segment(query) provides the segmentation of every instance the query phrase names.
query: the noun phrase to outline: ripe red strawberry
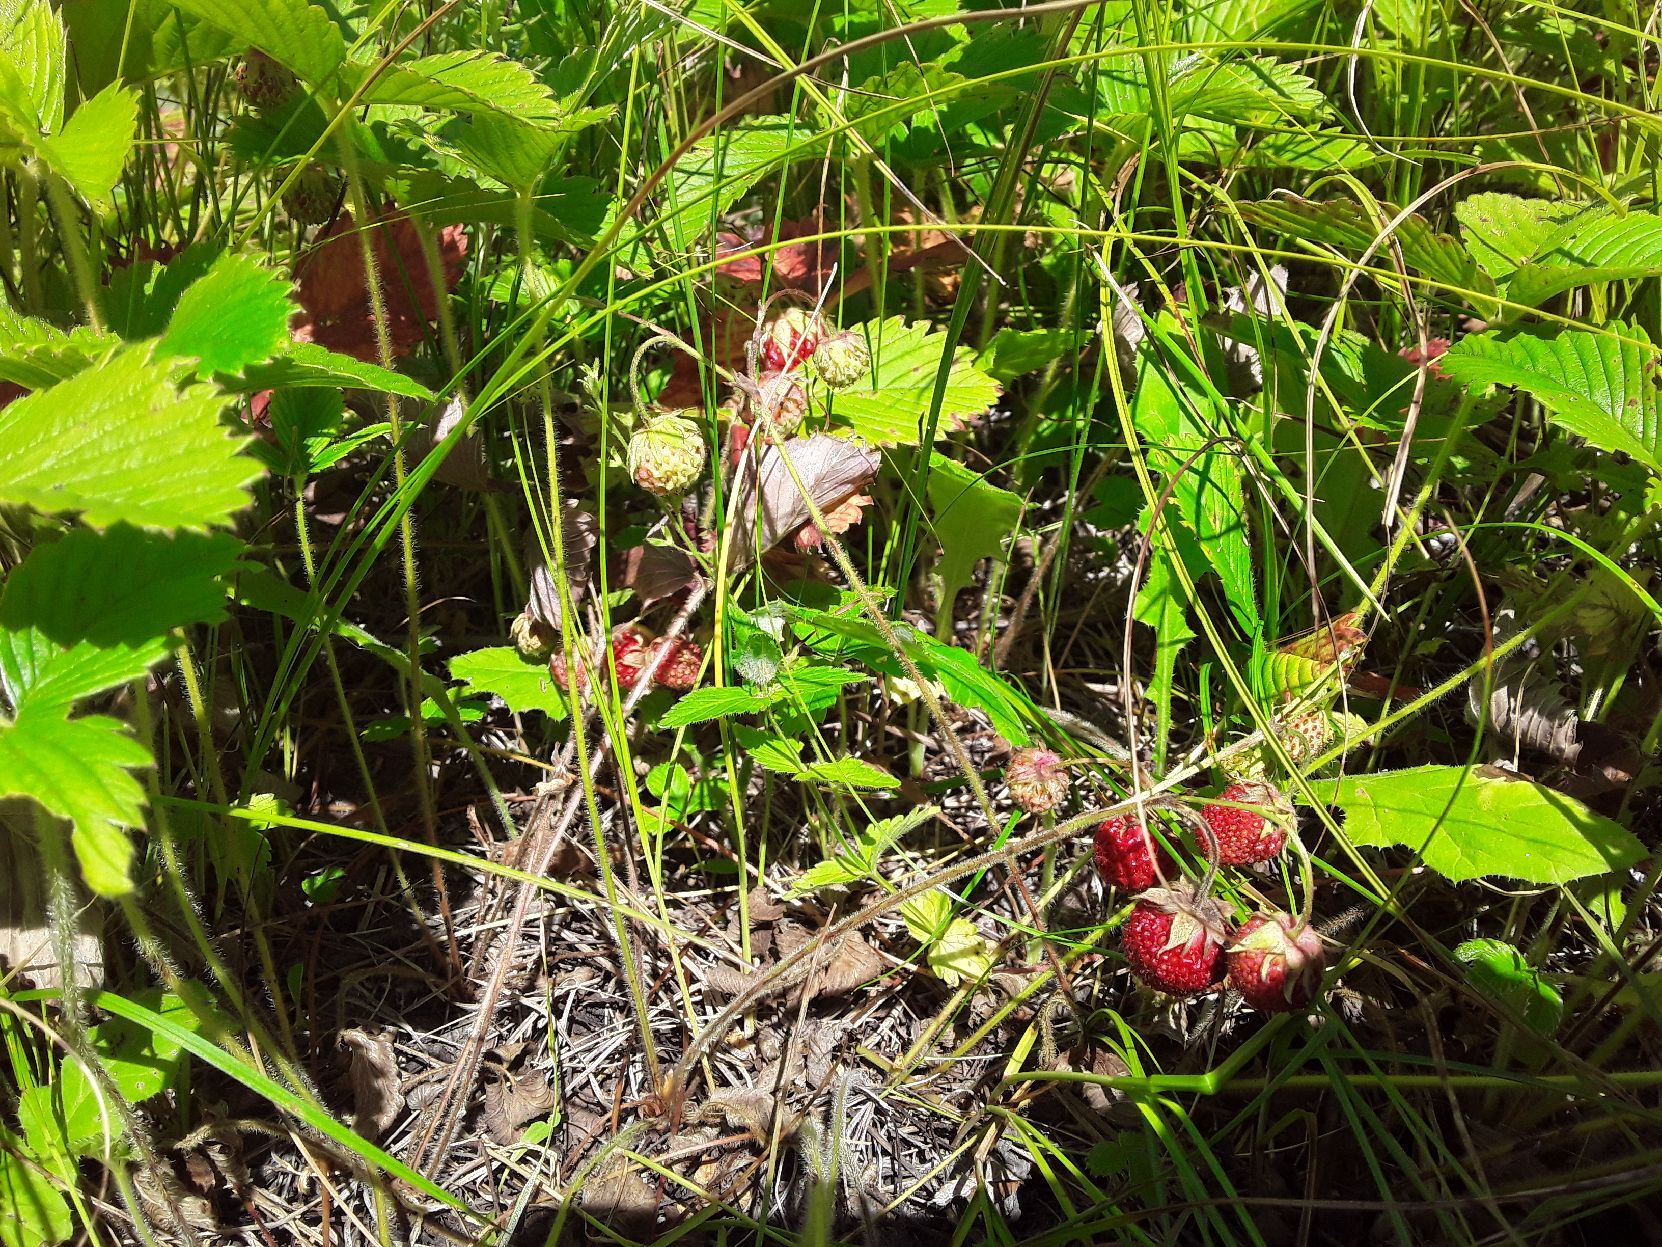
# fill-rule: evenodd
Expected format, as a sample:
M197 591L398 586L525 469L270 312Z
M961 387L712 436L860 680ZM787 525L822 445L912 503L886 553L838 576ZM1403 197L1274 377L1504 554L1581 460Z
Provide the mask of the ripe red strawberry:
M1259 913L1242 925L1227 953L1228 981L1252 1008L1268 1013L1296 1011L1309 1005L1320 989L1325 963L1325 951L1319 935L1306 924L1286 913L1268 914Z
M820 342L820 330L815 317L804 309L792 307L782 312L770 322L762 343L762 356L769 370L780 372L789 372L797 368L814 354Z
M609 642L620 688L627 690L633 687L646 659L646 645L654 639L650 632L636 624L623 624L614 629ZM550 674L562 689L568 688L569 673L563 652L556 652L550 660ZM576 667L576 676L579 689L587 688L587 672L579 662Z
M684 690L694 688L698 683L703 655L702 648L694 642L680 638L661 638L653 643L654 649L667 646L670 652L657 669L655 680L657 684L671 689ZM643 658L642 667L647 660Z
M1218 841L1219 860L1222 864L1239 866L1270 860L1280 854L1286 843L1287 829L1292 813L1290 804L1278 790L1269 784L1255 781L1236 781L1227 786L1219 797L1220 804L1209 805L1202 810L1202 817ZM1260 810L1247 807L1263 807L1275 814L1273 819Z
M1178 996L1197 995L1222 983L1226 973L1225 946L1229 939L1226 916L1215 901L1195 898L1193 887L1185 882L1168 889L1153 889L1145 893L1133 908L1122 930L1122 948L1132 973L1143 984L1159 991Z
M1172 858L1148 834L1140 818L1134 815L1120 815L1099 824L1094 835L1094 854L1099 873L1107 884L1131 892L1141 892L1154 886L1163 877L1175 877L1178 872Z

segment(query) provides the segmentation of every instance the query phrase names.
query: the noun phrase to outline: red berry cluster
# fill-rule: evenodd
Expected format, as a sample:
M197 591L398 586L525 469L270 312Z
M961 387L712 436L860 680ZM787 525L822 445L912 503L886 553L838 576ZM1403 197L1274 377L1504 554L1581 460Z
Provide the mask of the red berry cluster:
M1224 909L1180 877L1173 857L1154 839L1140 815L1128 813L1099 823L1094 835L1094 855L1101 877L1112 887L1139 894L1122 930L1122 948L1133 976L1151 988L1176 996L1199 995L1227 981L1250 1006L1264 1012L1287 1012L1307 1007L1319 990L1326 958L1320 937L1305 921L1284 913L1256 914L1234 931ZM1234 782L1201 815L1210 833L1202 852L1210 858L1214 841L1219 864L1240 866L1271 860L1285 848L1290 806L1273 786L1259 782Z
M630 623L616 627L609 637L609 650L620 688L627 691L634 687L649 664L660 650L669 650L655 673L655 683L671 689L686 690L697 686L703 659L703 649L694 642L681 638L657 637L641 625ZM557 651L550 660L550 674L562 689L569 688L571 675L563 653ZM587 672L579 663L575 670L578 689L587 688Z

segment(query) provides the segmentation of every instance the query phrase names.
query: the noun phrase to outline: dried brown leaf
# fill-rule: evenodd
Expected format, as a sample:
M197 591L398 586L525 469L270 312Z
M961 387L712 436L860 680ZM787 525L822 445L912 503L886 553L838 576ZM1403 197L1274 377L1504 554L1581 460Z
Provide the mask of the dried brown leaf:
M486 1084L483 1117L488 1131L495 1142L506 1145L516 1142L525 1124L549 1114L558 1105L558 1099L546 1075L538 1070L503 1071Z
M755 547L765 551L796 532L813 519L804 493L823 513L832 512L857 494L876 473L882 460L876 451L856 441L821 433L766 447L756 471L747 471L735 505L740 525L734 536L735 559L748 561Z
M354 1097L354 1130L372 1141L379 1140L396 1120L405 1104L395 1049L390 1037L357 1028L350 1028L340 1032L340 1041L351 1050L349 1075Z
M630 1237L638 1237L650 1231L656 1224L659 1207L654 1191L634 1163L621 1155L606 1159L584 1185L581 1196L582 1205L588 1213Z

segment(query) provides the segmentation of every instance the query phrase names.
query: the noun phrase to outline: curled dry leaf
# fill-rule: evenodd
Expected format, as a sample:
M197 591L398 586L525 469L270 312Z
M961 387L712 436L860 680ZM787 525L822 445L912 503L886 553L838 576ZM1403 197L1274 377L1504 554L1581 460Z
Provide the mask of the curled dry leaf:
M476 428L461 436L440 464L434 476L443 483L471 492L485 492L497 487L490 473L484 450L484 440ZM464 420L468 405L464 395L452 395L443 405L432 408L429 422L412 449L417 456L424 456L448 437Z
M575 607L584 600L591 585L591 556L598 542L598 526L595 517L571 499L564 504L561 523L562 573ZM557 632L561 629L562 616L558 583L554 571L542 556L541 548L534 531L527 534L526 554L529 570L529 590L525 613L538 623Z
M882 460L876 451L854 441L826 434L817 434L765 448L756 471L747 471L735 502L739 526L734 535L734 552L739 563L748 562L757 549L765 551L813 521L804 491L827 519L855 497L876 473ZM839 513L839 519L848 521L840 531L859 519L859 510ZM790 469L802 480L800 489Z
M302 312L294 331L295 337L374 363L379 355L358 227L348 212L324 231L296 265L297 296ZM468 248L467 236L459 224L436 229L433 239L442 271L435 275L427 263L417 222L389 206L381 211L371 225L371 250L385 297L387 326L394 355L407 354L426 337L429 324L437 318L439 297L455 288Z
M522 1070L514 1073L500 1068L485 1087L484 1120L492 1139L499 1144L508 1145L519 1140L521 1131L525 1125L552 1112L558 1106L558 1098L545 1073L535 1070Z
M836 240L814 237L828 232L822 213L815 212L797 220L782 223L777 233L769 225L742 231L728 230L717 234L718 275L752 292L760 292L764 287L798 289L817 294L830 280L838 259L839 246ZM743 255L778 239L781 244L767 255ZM773 282L767 282L767 269L772 267ZM806 242L790 241L807 238Z
M1265 282L1263 273L1255 271L1249 276L1245 288L1231 287L1223 292L1222 306L1229 311L1265 318L1275 318L1284 306L1288 280L1288 269L1278 263L1269 269L1269 283ZM1258 351L1248 342L1237 340L1226 345L1225 355L1234 388L1239 392L1255 392L1263 386L1263 366Z
M395 1050L390 1037L356 1028L341 1031L340 1041L351 1050L349 1073L354 1099L354 1129L368 1139L379 1140L397 1119L405 1104Z

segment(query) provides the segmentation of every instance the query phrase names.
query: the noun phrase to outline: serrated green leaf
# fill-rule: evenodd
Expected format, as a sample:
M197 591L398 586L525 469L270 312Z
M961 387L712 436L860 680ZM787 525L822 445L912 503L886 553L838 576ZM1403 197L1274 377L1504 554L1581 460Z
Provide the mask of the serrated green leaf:
M296 309L290 297L290 282L247 255L221 255L201 278L183 291L157 349L163 353L200 360L199 375L205 378L217 373L234 374L275 354L289 339L288 322Z
M0 1126L0 1207L7 1211L0 1219L0 1247L47 1247L67 1240L74 1231L74 1222L67 1200L54 1184L25 1160L19 1142Z
M247 486L262 472L257 462L238 453L248 440L227 430L218 419L225 400L202 385L177 389L167 363L155 361L141 348L127 348L94 372L84 372L0 409L0 500L30 505L46 513L78 512L94 527L123 522L162 529L203 528L224 524L248 503Z
M1023 510L1022 498L988 482L983 475L974 472L933 450L927 491L931 507L932 530L942 549L937 568L941 584L938 613L950 619L958 592L971 583L976 565L982 557L1003 558L1005 541L1015 535Z
M901 316L882 321L872 321L853 327L867 342L873 360L869 371L847 390L815 402L827 404L834 421L848 427L866 441L877 446L918 445L925 433L938 368L946 342L946 334L932 329L925 321L908 324ZM935 437L943 438L982 417L998 399L1002 388L977 366L971 353L960 347L955 353L941 405Z
M32 627L66 649L85 641L96 647L150 647L175 628L216 621L224 616L225 586L222 579L234 568L243 544L232 536L181 533L171 537L118 524L103 532L76 528L55 542L37 546L0 588L0 627L16 632Z
M659 718L659 727L676 728L720 718L759 712L779 700L780 690L766 693L740 687L704 687L691 690Z
M65 332L38 318L22 316L11 310L4 299L0 299L0 379L31 390L47 388L100 362L114 352L120 345L116 338L84 326Z
M129 735L125 724L105 716L64 717L65 707L52 704L37 706L25 701L9 724L0 724L0 795L29 797L53 815L73 823L72 843L87 886L99 895L116 896L131 892L130 867L133 851L125 829L141 826L147 797L141 784L128 772L151 766L149 752Z
M846 855L836 855L816 864L798 876L791 882L788 895L795 897L828 887L843 886L857 882L867 877L865 865L857 859Z
M851 757L842 757L826 762L816 762L801 768L798 778L826 784L838 784L855 788L885 790L899 787L900 781L890 773L862 760Z
M1624 452L1654 471L1662 471L1662 420L1659 416L1657 387L1653 375L1654 352L1638 327L1614 321L1605 332L1566 330L1550 337L1522 333L1504 341L1491 334L1466 336L1438 361L1444 372L1476 391L1492 385L1522 389L1539 400L1557 424L1604 450Z
M1465 245L1480 265L1497 281L1502 281L1537 256L1546 242L1564 222L1584 210L1581 206L1561 200L1531 199L1500 193L1484 193L1470 196L1455 205L1454 213Z
M66 49L62 23L48 0L0 0L0 61L18 85L19 120L31 130L31 137L39 132L56 133L62 126L66 77Z
M801 742L775 737L769 737L758 733L741 735L740 740L745 742L745 755L768 771L795 777L800 775L803 769L801 761L802 746Z
M759 180L774 170L785 158L791 147L809 136L808 127L788 116L751 117L699 142L679 160L669 178L659 218L675 251L688 250L707 229Z
M252 393L286 387L334 387L392 394L429 402L436 397L426 386L402 374L331 351L314 343L293 343L283 354L259 363L251 363L234 376L221 376L215 379L225 389L239 393Z
M1545 980L1537 969L1529 964L1518 949L1498 939L1484 938L1465 941L1453 950L1454 959L1466 965L1468 982L1482 994L1505 1005L1522 1014L1527 1025L1538 1034L1549 1037L1557 1027L1563 1013L1563 1000L1557 989Z
M1199 546L1199 567L1193 559L1188 564L1197 576L1207 569L1216 570L1238 625L1245 634L1253 633L1259 621L1242 474L1234 447L1225 445L1204 449L1213 437L1208 427L1223 427L1211 396L1176 379L1150 344L1140 351L1138 379L1132 402L1132 420L1147 449L1148 464L1172 485L1172 499L1183 522Z
M1504 290L1507 299L1534 308L1561 292L1589 285L1651 277L1662 273L1662 218L1650 213L1631 212L1624 215L1600 214L1570 220L1541 242L1534 255L1511 274Z
M1335 129L1306 130L1302 129L1275 130L1245 146L1237 159L1243 167L1319 171L1362 169L1391 159L1388 154L1359 138Z
M36 147L47 165L86 201L102 209L113 205L112 193L133 146L137 123L138 99L134 91L112 84L77 108L59 134L42 136Z
M500 113L523 120L556 119L562 108L545 84L524 65L494 52L460 49L397 62L384 68L353 63L349 72L361 78L380 69L360 99L369 104L412 105L435 110Z
M1344 833L1353 844L1383 847L1402 844L1419 853L1427 866L1456 881L1495 875L1537 884L1559 884L1624 868L1645 856L1644 846L1627 830L1572 798L1537 783L1485 768L1428 766L1316 783L1318 798L1345 811Z
M540 711L557 720L565 719L567 712L565 695L552 679L547 662L526 661L513 646L478 649L450 660L450 674L470 692L491 694L500 698L511 712L518 713Z
M346 44L341 32L323 8L306 0L170 0L179 9L236 37L244 47L258 49L293 72L297 77L316 86L331 86L333 77L346 58Z

